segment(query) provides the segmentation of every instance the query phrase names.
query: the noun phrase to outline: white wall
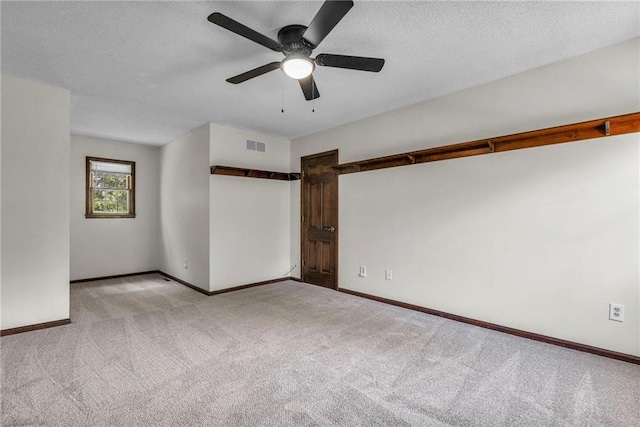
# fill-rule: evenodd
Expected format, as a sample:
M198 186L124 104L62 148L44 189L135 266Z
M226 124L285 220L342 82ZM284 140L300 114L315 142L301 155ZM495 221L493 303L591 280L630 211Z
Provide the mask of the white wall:
M637 353L638 301L638 135L627 135L614 138L473 158L344 176L340 178L341 246L340 283L343 287L525 330L629 353ZM608 302L625 303L626 317L622 324L608 320ZM359 279L357 275L359 265L368 265L368 279ZM383 280L385 268L393 269L394 281Z
M2 329L2 196L1 198L2 188L2 137L0 134L0 329ZM2 82L3 80L0 74L0 94L2 87ZM0 114L0 131L2 128L2 114ZM0 102L0 112L2 109L0 100Z
M155 270L159 269L159 149L154 147L72 135L71 140L71 232L70 240L71 250L70 270L71 280L100 277ZM132 161L136 162L136 218L105 219L85 218L85 198L86 156Z
M209 163L210 135L209 123L159 148L160 150L160 233L159 256L160 270L203 289L209 290ZM187 268L183 267L183 259L187 257Z
M613 138L340 176L340 251L339 286L451 313L640 356L640 310L638 172L638 134ZM640 43L634 40L444 97L292 141L291 169L299 170L299 157L339 147L342 162L559 125L640 110ZM608 321L608 302L626 304L625 323ZM299 224L292 224L292 259L299 260ZM291 218L299 218L299 192L292 190ZM368 279L357 278L358 265L368 266ZM393 269L394 281L384 281L385 268Z
M2 74L2 161L1 168L2 198L1 235L2 255L2 308L0 328L6 329L69 318L69 220L70 92L66 90Z
M290 182L284 181L212 175L210 179L210 290L215 290L282 277L290 268ZM211 139L210 164L284 172L289 172L289 141L235 128L211 124ZM246 150L246 139L267 143L265 153Z

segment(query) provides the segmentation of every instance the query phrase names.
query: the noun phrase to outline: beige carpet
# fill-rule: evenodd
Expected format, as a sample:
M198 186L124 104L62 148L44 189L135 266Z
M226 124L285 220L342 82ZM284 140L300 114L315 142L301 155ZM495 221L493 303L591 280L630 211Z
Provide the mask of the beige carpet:
M1 426L45 425L50 426L213 426L262 425L284 426L373 425L400 426L636 426L640 417L640 366L531 341L305 284L287 281L209 297L156 275L71 285L72 325L1 338Z

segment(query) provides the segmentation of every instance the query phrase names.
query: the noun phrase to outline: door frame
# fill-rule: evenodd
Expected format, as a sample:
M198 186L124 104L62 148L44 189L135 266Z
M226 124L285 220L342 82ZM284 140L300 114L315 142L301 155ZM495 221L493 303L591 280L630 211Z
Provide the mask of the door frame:
M304 245L307 237L305 224L303 220L304 212L304 194L306 186L304 184L305 177L304 174L304 161L333 154L335 154L336 162L335 166L339 165L339 149L331 150L300 157L300 215L299 219L300 223L300 277L303 282L305 281L304 273L305 257ZM338 224L339 220L339 175L334 168L335 177L337 184L337 192L335 212L336 223L335 227L336 229L334 239L335 251L334 274L334 287L331 289L338 290L339 287L338 282L339 253L339 228Z

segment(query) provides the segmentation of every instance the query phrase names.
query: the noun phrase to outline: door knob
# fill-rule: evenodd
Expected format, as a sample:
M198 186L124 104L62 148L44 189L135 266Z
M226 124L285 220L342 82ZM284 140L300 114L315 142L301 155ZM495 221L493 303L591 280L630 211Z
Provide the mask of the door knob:
M322 228L324 229L323 230L331 232L334 232L335 230L336 229L332 226L330 227L326 226Z

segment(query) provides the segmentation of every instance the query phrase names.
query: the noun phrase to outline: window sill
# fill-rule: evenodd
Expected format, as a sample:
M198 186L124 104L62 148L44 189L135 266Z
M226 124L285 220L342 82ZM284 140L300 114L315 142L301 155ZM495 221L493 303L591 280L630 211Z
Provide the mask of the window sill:
M131 218L135 218L137 214L133 213L135 214L85 214L85 218L90 219L114 219Z

